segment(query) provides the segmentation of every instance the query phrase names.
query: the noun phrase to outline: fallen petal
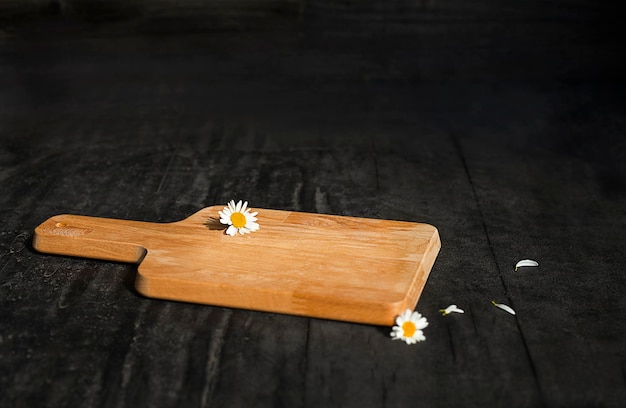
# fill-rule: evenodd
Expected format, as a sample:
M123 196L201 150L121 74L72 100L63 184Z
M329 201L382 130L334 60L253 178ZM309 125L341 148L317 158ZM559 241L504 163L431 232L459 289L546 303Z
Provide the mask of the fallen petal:
M457 313L464 313L464 311L453 304L444 309L440 309L439 311L441 312L443 316L445 316L449 314L454 312Z
M539 265L536 261L528 259L523 259L525 260L521 260L516 264L515 269L516 272L519 267L535 267Z
M492 304L497 307L513 315L517 314L516 313L510 306L503 304L496 303L496 302L492 300Z

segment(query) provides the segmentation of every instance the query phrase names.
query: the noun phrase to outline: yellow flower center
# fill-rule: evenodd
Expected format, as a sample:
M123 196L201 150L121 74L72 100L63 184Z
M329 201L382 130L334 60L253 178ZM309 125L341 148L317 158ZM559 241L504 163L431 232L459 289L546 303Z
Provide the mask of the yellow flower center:
M415 333L416 332L416 328L415 324L411 321L406 321L408 322L403 323L402 327L404 334L405 337L412 337Z
M240 212L236 212L231 215L231 220L234 227L239 228L243 228L246 224L246 217Z

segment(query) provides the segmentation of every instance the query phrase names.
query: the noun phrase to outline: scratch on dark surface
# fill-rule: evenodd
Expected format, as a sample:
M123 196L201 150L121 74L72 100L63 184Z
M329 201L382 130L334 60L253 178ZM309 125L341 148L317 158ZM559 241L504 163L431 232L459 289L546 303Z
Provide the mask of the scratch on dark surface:
M215 327L214 336L212 336L207 355L207 359L205 371L205 383L201 393L201 407L207 407L211 406L212 397L217 383L219 379L219 368L222 350L230 321L233 311L229 309L225 309L222 313L221 319Z
M516 315L515 318L516 324L521 338L525 353L527 356L536 386L538 390L542 402L545 406L545 399L543 391L541 386L541 382L539 381L537 368L531 353L525 336L519 321L519 319Z
M388 404L388 395L389 391L387 386L384 382L382 385L381 398L381 405L379 406L387 406Z
M448 323L447 328L448 336L450 347L450 349L452 354L453 362L457 363L456 362L456 354L453 339L452 341L453 337L451 330L450 331L450 326Z
M18 253L22 251L25 247L25 242L29 235L29 233L27 232L22 232L15 237L10 246L9 252L12 254Z
M463 152L457 137L453 134L451 134L452 143L457 151L460 158L469 183L471 187L475 203L479 212L484 234L487 241L490 253L493 261L496 267L497 272L505 292L505 296L511 304L512 302L508 294L507 286L501 269L498 263L493 245L488 233L487 226L476 188ZM540 384L536 367L529 349L528 345L518 318L519 317L515 316L515 321L519 332L526 356L530 366L531 371L533 375L534 382L542 401L545 401L544 394Z
M474 334L479 341L479 342L483 347L485 359L489 361L494 361L490 351L489 347L485 344L486 342L485 336L482 335L477 325L476 314L474 314L471 305L466 310L466 315L470 320L473 326L474 330Z
M169 174L171 168L175 158L177 154L177 150L174 150L174 151L171 156L167 166L163 175L161 179L158 187L156 191L157 194L160 193L163 187L168 174Z
M374 153L374 159L375 183L375 187L376 191L380 190L380 182L379 169L378 158L376 153Z
M72 285L72 280L68 280L62 287L61 292L58 298L57 303L57 308L60 309L65 309L69 306L68 297L71 293ZM50 308L49 311L56 314L56 310L54 308Z
M45 270L42 277L47 278L51 277L57 273L60 268L58 265L57 267Z
M11 260L10 259L5 262L0 269L0 277L2 277L3 281L0 285L0 287L8 287L9 289L11 288L11 284L10 280L4 280L4 272L5 270L8 266Z
M300 181L295 184L294 189L292 195L292 207L297 211L301 210L301 206L303 186L303 183L304 182Z
M483 210L480 204L476 187L461 147L457 137L453 134L451 134L452 142L461 160L464 171L471 187L473 198L479 213L483 230L489 249L492 259L494 263L504 290L504 295L508 300L508 289L500 267L498 263L494 248L488 232L487 226Z
M120 389L122 395L118 399L123 407L126 397L127 390L136 367L137 359L137 355L136 350L141 347L139 343L140 341L140 336L139 329L145 320L145 316L149 303L150 302L142 302L136 317L133 328L133 336L125 354L122 365Z
M331 213L330 207L328 203L328 198L326 193L321 191L320 187L318 185L315 189L315 211L318 213Z
M301 406L307 406L307 389L308 391L307 382L307 376L309 367L308 366L308 361L310 341L310 333L311 319L307 319L306 331L306 335L304 347L303 366L302 379L303 377L303 389Z
M375 189L376 191L380 190L380 179L379 170L378 155L378 151L375 139L371 144L371 151L373 156L374 174L374 181Z
M471 317L470 321L471 320L474 330L474 334L477 335L480 333L476 324L476 321L473 316L474 316L473 311L471 306L469 306L468 311L469 313L467 314Z

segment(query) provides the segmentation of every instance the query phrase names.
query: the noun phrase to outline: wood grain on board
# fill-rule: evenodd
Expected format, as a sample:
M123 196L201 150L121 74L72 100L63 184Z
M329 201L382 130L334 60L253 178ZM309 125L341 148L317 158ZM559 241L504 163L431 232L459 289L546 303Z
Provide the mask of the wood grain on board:
M149 297L374 324L390 325L401 312L415 307L440 248L439 236L436 228L427 224L264 209L257 210L261 230L247 235L227 236L217 218L220 206L204 208L183 221L171 223L153 223L70 215L54 216L36 228L33 243L34 248L42 252L126 262L140 263L135 284L138 291Z

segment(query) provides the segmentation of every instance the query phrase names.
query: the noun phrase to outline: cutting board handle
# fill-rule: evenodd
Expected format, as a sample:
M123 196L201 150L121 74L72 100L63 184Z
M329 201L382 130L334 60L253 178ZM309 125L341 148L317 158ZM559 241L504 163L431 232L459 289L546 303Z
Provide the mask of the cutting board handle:
M149 233L160 225L151 223L65 214L51 217L36 228L33 237L33 248L40 252L71 256L83 257L122 262L140 263L146 253L146 249L140 244ZM128 240L129 233L119 234L120 230L130 230L134 231L132 243Z

